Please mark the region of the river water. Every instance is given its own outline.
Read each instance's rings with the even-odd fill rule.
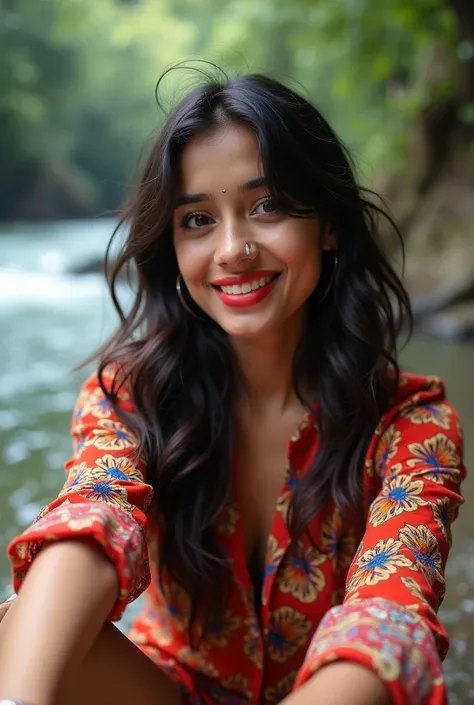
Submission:
[[[96,348],[116,323],[101,277],[93,275],[74,277],[67,274],[68,268],[94,254],[102,254],[114,226],[111,220],[27,226],[18,225],[0,230],[0,326],[2,341],[0,348],[0,598],[9,595],[11,587],[4,547],[21,527],[30,523],[41,506],[55,496],[63,481],[62,465],[70,453],[69,427],[71,414],[80,383],[87,371],[72,374],[70,369]],[[474,492],[474,478],[468,475],[464,488],[466,503],[454,528],[454,545],[448,565],[448,588],[441,615],[451,637],[451,649],[445,664],[451,704],[474,702],[474,540],[470,515]],[[412,371],[441,375],[446,381],[450,399],[458,409],[465,430],[467,467],[474,467],[474,345],[467,343],[448,344],[415,336],[403,354],[403,365]]]

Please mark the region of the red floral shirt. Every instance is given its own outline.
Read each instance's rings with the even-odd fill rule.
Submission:
[[[305,473],[319,444],[313,417],[308,417],[288,445],[288,467],[269,537],[261,600],[255,600],[245,558],[242,522],[237,501],[227,504],[216,527],[234,568],[234,582],[224,623],[218,631],[205,633],[198,650],[191,649],[187,631],[189,608],[187,594],[166,575],[160,588],[156,563],[157,529],[153,519],[151,486],[147,484],[145,463],[132,461],[137,442],[132,433],[119,419],[92,375],[83,385],[73,419],[74,456],[66,464],[67,478],[60,496],[43,509],[34,524],[8,545],[16,592],[43,541],[78,536],[93,536],[116,566],[120,579],[120,594],[109,619],[119,620],[127,604],[145,590],[145,608],[135,621],[129,638],[182,685],[191,703],[274,704],[310,678],[323,664],[340,658],[360,663],[375,671],[388,687],[395,705],[440,705],[447,702],[441,664],[449,646],[446,633],[435,615],[445,591],[444,569],[451,541],[450,527],[462,501],[459,488],[464,475],[461,429],[456,414],[445,399],[443,383],[437,378],[403,374],[395,403],[381,421],[368,448],[363,474],[366,528],[362,541],[356,542],[354,528],[344,522],[332,503],[313,518],[310,528],[317,550],[304,536],[295,548],[290,547],[286,519],[289,502],[300,477]],[[119,401],[127,411],[133,411],[133,402],[124,390]]]

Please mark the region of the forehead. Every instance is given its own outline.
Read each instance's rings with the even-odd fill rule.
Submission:
[[[195,137],[183,149],[180,160],[180,175],[181,189],[186,192],[195,192],[199,191],[210,192],[240,184],[261,175],[260,153],[256,136],[249,128],[239,125],[228,125]]]

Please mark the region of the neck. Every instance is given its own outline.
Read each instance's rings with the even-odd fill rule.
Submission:
[[[295,392],[293,384],[293,365],[295,352],[300,339],[302,328],[301,321],[295,321],[264,337],[256,339],[232,339],[232,343],[243,382],[243,391],[242,398],[255,409],[263,409],[270,405],[283,411],[295,402]]]

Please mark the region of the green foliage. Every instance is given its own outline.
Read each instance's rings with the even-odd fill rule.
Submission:
[[[163,116],[155,104],[154,88],[162,69],[185,58],[209,58],[229,72],[264,71],[291,82],[315,101],[350,145],[355,147],[367,176],[396,165],[402,157],[411,122],[424,103],[449,94],[453,87],[452,73],[431,71],[439,51],[465,61],[471,46],[456,46],[453,16],[445,0],[384,0],[383,4],[367,0],[39,0],[0,0],[0,152],[2,156],[0,184],[7,196],[0,203],[0,218],[13,194],[21,193],[33,171],[32,165],[59,162],[71,165],[86,178],[101,208],[112,208],[120,201],[123,185],[135,175],[137,160]],[[163,88],[165,102],[175,97],[177,84],[188,85],[181,71],[166,78]],[[466,106],[462,119],[472,122],[472,106]]]

